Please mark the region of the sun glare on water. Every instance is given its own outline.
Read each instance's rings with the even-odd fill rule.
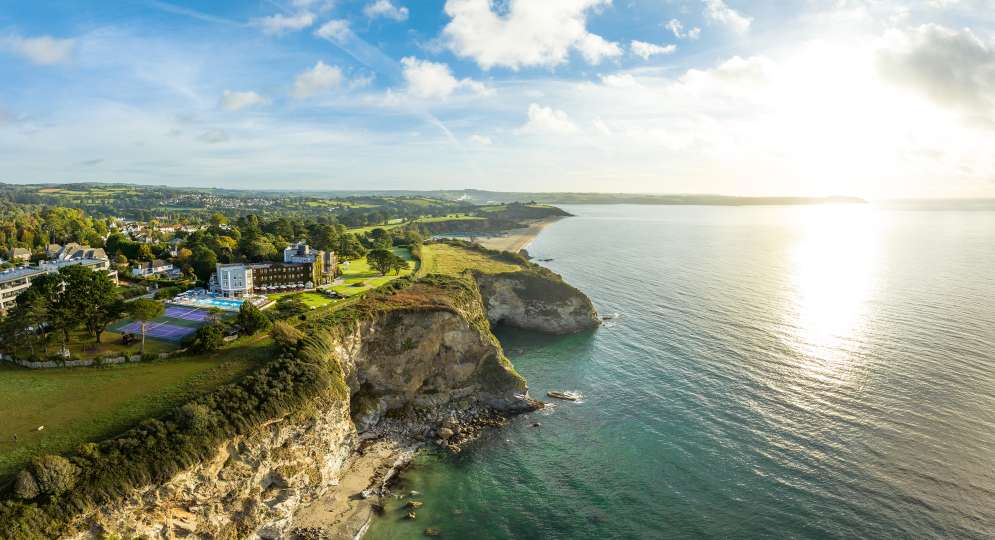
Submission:
[[[878,263],[878,239],[880,227],[876,210],[866,205],[833,205],[807,208],[799,216],[799,238],[791,254],[791,296],[785,310],[786,326],[790,331],[787,343],[803,360],[802,370],[830,380],[845,379],[853,366],[854,357],[867,323],[869,298],[874,289]]]

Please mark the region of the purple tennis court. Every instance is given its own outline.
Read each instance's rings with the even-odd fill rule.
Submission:
[[[147,323],[145,336],[170,341],[179,341],[197,330],[189,327],[178,326],[166,323]],[[119,332],[126,333],[133,333],[137,335],[141,335],[141,325],[137,322],[132,322],[118,329]]]
[[[165,316],[172,318],[200,322],[207,322],[211,317],[211,313],[201,309],[170,306],[165,309]]]

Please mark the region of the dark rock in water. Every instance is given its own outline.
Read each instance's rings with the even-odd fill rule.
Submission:
[[[407,507],[414,510],[421,508],[424,504],[423,502],[419,501],[410,501],[407,503]]]
[[[385,509],[383,505],[374,503],[371,506],[375,514],[379,515],[383,515],[385,511]]]
[[[429,537],[433,537],[438,536],[441,534],[441,530],[437,528],[426,528],[423,532],[424,535]]]
[[[518,254],[526,258],[526,259],[530,259],[532,258],[527,250],[523,248],[519,250]]]
[[[416,513],[414,512],[408,512],[406,515],[406,519],[413,520],[417,519],[416,518]]]
[[[541,423],[537,422],[531,424],[531,427],[540,427],[541,425]]]

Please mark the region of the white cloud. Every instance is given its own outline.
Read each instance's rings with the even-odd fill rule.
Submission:
[[[480,145],[487,146],[492,145],[493,141],[490,137],[477,134],[473,134],[467,139],[472,143]]]
[[[314,67],[303,72],[298,75],[295,80],[293,92],[294,97],[299,98],[305,98],[320,94],[341,86],[344,77],[340,68],[336,66],[330,66],[319,60]]]
[[[647,61],[651,56],[673,54],[677,48],[675,44],[659,45],[636,40],[632,40],[630,47],[631,52]]]
[[[458,90],[466,89],[479,95],[484,95],[492,92],[482,83],[469,79],[457,80],[452,74],[449,67],[443,63],[436,63],[411,57],[405,57],[401,61],[408,94],[419,99],[439,99],[448,97]]]
[[[677,39],[686,39],[695,40],[699,38],[702,30],[698,27],[694,27],[686,31],[682,22],[677,19],[672,19],[663,25],[672,32]]]
[[[631,73],[618,73],[601,76],[601,80],[604,85],[619,88],[633,87],[639,85]]]
[[[407,19],[409,15],[409,11],[407,7],[401,6],[396,6],[389,0],[377,0],[366,5],[364,9],[364,13],[367,17],[372,19],[380,17],[391,19],[397,21],[403,21]]]
[[[737,33],[744,33],[748,31],[752,23],[752,18],[741,14],[727,5],[723,0],[703,0],[705,6],[704,15],[709,21],[722,25]]]
[[[222,129],[210,129],[198,136],[197,139],[208,144],[215,144],[228,141],[229,138],[226,132]]]
[[[518,132],[528,134],[553,134],[560,135],[576,133],[578,128],[564,111],[542,106],[533,102],[528,109],[528,122],[519,128]]]
[[[312,13],[306,11],[290,16],[281,14],[277,14],[251,20],[251,24],[260,27],[265,34],[270,35],[279,35],[291,31],[298,31],[311,26],[314,22],[315,18]]]
[[[219,102],[220,107],[229,111],[234,111],[253,106],[269,104],[270,100],[266,97],[259,94],[254,91],[246,91],[242,92],[238,91],[225,90]]]
[[[71,56],[75,46],[75,40],[55,38],[48,36],[42,36],[30,38],[13,36],[0,39],[0,50],[4,49],[24,57],[33,63],[41,65],[48,65],[66,62]]]
[[[957,107],[982,115],[995,115],[995,49],[983,41],[969,29],[955,30],[932,24],[906,30],[892,29],[885,33],[876,54],[876,64],[883,76],[891,82],[910,87],[943,105]]]
[[[315,35],[332,41],[341,42],[345,40],[348,36],[350,31],[348,20],[333,19],[323,24],[319,29],[315,31]]]
[[[443,39],[454,53],[462,57],[472,58],[484,69],[500,66],[515,69],[532,66],[552,67],[566,62],[570,52],[576,49],[590,64],[597,64],[604,59],[621,56],[622,50],[618,45],[586,30],[588,12],[611,4],[611,0],[557,0],[493,2],[489,0],[447,0],[444,11],[452,19],[443,30]],[[506,8],[506,13],[498,14],[496,8]]]

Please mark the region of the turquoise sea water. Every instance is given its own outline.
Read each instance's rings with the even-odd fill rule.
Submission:
[[[727,208],[626,206],[567,206],[576,216],[547,227],[529,251],[590,296],[601,312],[619,317],[593,334],[552,338],[511,331],[498,332],[508,355],[527,378],[534,397],[553,389],[580,391],[582,403],[557,403],[549,410],[515,420],[509,428],[492,432],[458,457],[425,456],[408,472],[401,490],[419,490],[425,503],[414,523],[403,519],[397,502],[370,528],[369,539],[420,538],[425,527],[438,527],[445,538],[995,538],[995,211],[896,211],[872,207]]]

